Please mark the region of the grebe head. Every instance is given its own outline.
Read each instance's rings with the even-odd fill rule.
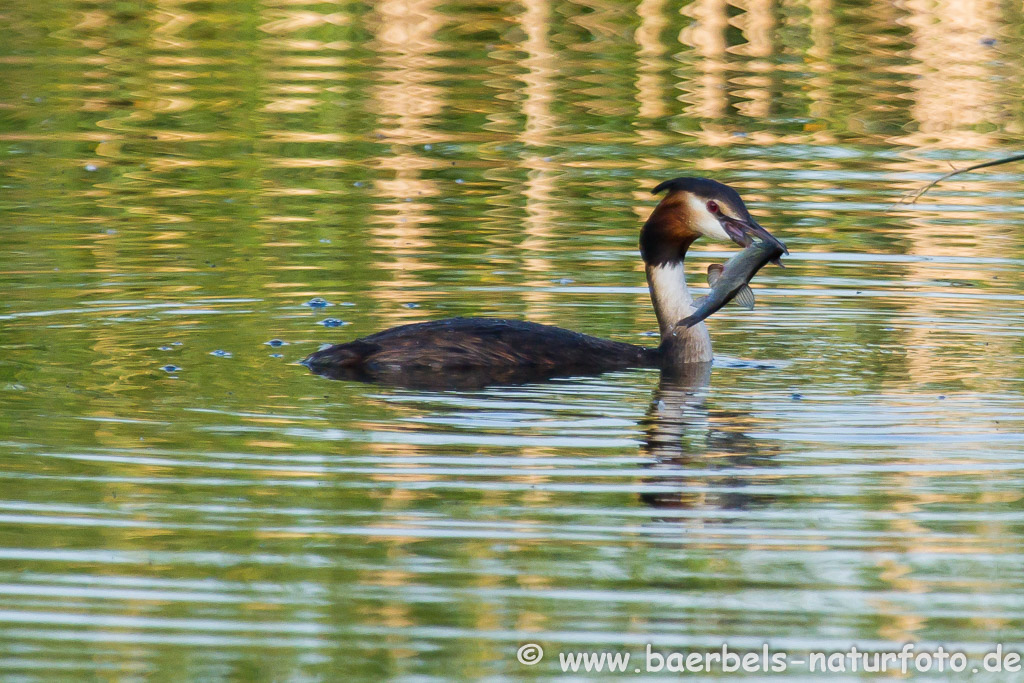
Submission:
[[[702,236],[721,241],[732,241],[743,247],[750,245],[754,238],[776,245],[788,254],[784,245],[756,222],[735,190],[724,184],[707,178],[681,177],[659,183],[652,192],[656,194],[667,191],[666,195],[652,213],[641,234],[641,252],[648,265],[681,259],[692,242]]]

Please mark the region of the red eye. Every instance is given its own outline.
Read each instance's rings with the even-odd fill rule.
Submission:
[[[709,200],[706,204],[707,210],[713,214],[719,213],[719,205],[713,200]]]

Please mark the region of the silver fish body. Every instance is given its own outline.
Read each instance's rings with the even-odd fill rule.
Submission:
[[[679,321],[678,325],[687,328],[697,324],[716,312],[724,306],[734,300],[740,305],[749,309],[754,307],[754,298],[748,284],[760,269],[769,262],[776,262],[785,252],[782,244],[763,241],[755,241],[727,261],[724,265],[712,264],[708,269],[708,281],[712,291],[706,296],[695,300],[696,309],[692,314]]]

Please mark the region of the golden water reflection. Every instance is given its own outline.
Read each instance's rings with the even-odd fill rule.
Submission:
[[[944,182],[915,206],[892,206],[901,193],[950,168],[1019,150],[1022,122],[1021,8],[997,1],[585,0],[202,3],[121,3],[23,4],[2,10],[7,29],[0,51],[0,207],[4,217],[0,317],[0,480],[0,594],[3,670],[61,675],[102,664],[152,678],[359,678],[521,678],[513,651],[530,633],[550,644],[620,645],[655,635],[682,650],[737,636],[829,650],[856,643],[1020,641],[1021,367],[1021,169],[1008,166]],[[544,322],[642,344],[656,328],[635,243],[658,180],[689,173],[708,174],[737,186],[759,220],[790,244],[788,268],[761,271],[754,312],[723,311],[710,320],[720,364],[702,381],[675,383],[645,371],[478,391],[420,391],[316,380],[291,363],[325,342],[354,338],[393,324],[458,315],[491,315]],[[698,243],[692,252],[692,286],[727,247]]]

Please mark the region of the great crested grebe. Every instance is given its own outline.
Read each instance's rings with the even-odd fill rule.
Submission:
[[[660,183],[652,193],[668,191],[641,229],[639,244],[650,292],[660,329],[661,344],[654,349],[590,336],[561,328],[524,321],[488,318],[457,318],[403,325],[318,351],[302,362],[314,372],[328,376],[367,380],[386,379],[400,373],[455,373],[484,369],[501,379],[514,379],[517,370],[538,375],[586,374],[628,367],[650,367],[677,368],[686,364],[712,361],[711,340],[705,323],[692,320],[678,324],[696,311],[685,281],[684,260],[689,246],[701,236],[750,247],[758,239],[757,261],[746,272],[747,281],[766,262],[788,252],[785,246],[755,221],[737,192],[725,184],[705,178],[681,177]]]

